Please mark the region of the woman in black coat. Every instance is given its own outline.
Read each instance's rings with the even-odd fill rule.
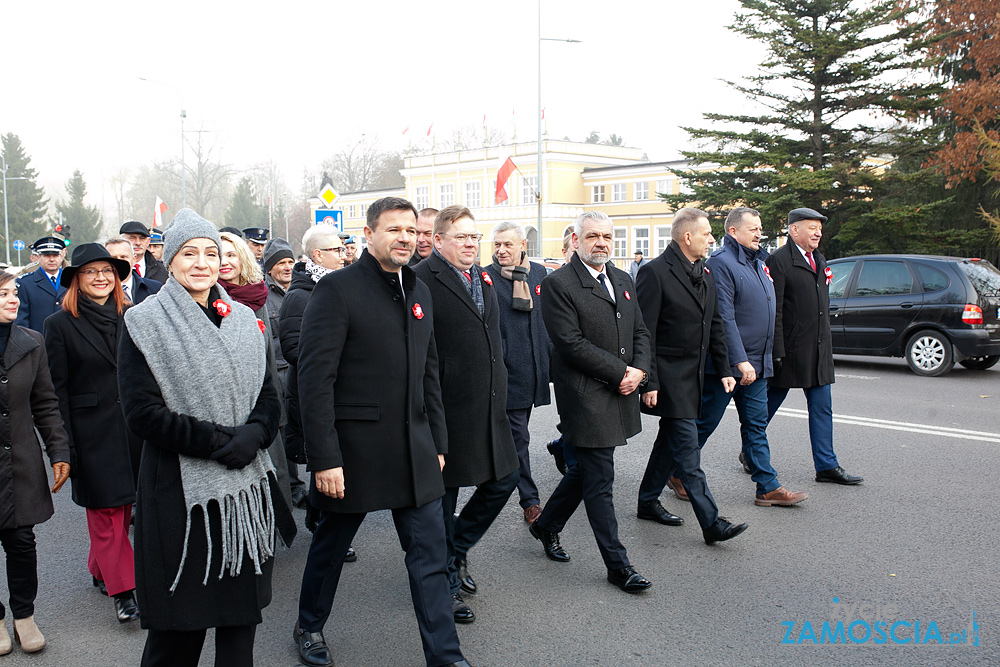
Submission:
[[[36,652],[45,647],[45,639],[33,621],[34,603],[38,585],[34,525],[46,521],[54,511],[41,452],[34,430],[38,429],[45,443],[46,452],[52,464],[55,482],[51,493],[57,492],[67,480],[70,471],[67,438],[58,409],[58,402],[52,386],[43,340],[40,333],[14,325],[19,305],[14,276],[0,271],[0,440],[0,540],[6,555],[6,572],[15,633],[24,652]],[[5,622],[0,621],[0,654],[10,653],[13,647]],[[6,616],[5,608],[0,604],[0,620]]]
[[[74,503],[85,508],[90,542],[88,565],[94,586],[112,597],[118,620],[123,623],[135,620],[139,617],[135,599],[134,555],[128,534],[135,494],[134,459],[138,459],[140,442],[127,430],[118,391],[117,351],[126,302],[121,284],[129,275],[132,267],[126,261],[113,258],[102,244],[88,243],[75,247],[72,265],[63,270],[60,282],[67,290],[62,302],[62,309],[45,320],[44,335],[53,383],[69,439],[73,475],[71,479]]]

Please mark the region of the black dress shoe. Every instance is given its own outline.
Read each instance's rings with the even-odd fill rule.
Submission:
[[[651,502],[639,504],[637,511],[638,518],[656,521],[664,525],[677,526],[683,525],[684,519],[676,515],[669,513],[662,505],[658,499]]]
[[[541,541],[546,555],[551,560],[558,562],[568,562],[571,558],[560,545],[558,533],[552,533],[538,526],[537,520],[535,523],[529,525],[529,531],[532,536]]]
[[[297,622],[292,636],[296,642],[300,660],[302,664],[311,667],[334,667],[334,662],[322,632],[307,632],[300,629]]]
[[[456,557],[454,563],[457,570],[457,576],[461,584],[461,590],[474,595],[477,591],[477,584],[468,572],[467,563],[467,559]]]
[[[862,477],[848,474],[841,466],[832,469],[816,472],[816,482],[827,482],[845,485],[857,485],[864,481]]]
[[[439,667],[471,667],[467,660],[464,659],[457,662],[448,663]]]
[[[357,561],[357,553],[353,547],[354,546],[349,546],[343,562],[353,562]]]
[[[752,474],[752,470],[749,465],[743,452],[741,451],[738,457],[738,459],[742,466],[745,473],[748,474]]]
[[[104,581],[97,580],[96,577],[92,576],[92,580],[93,586],[97,588],[102,595],[106,596],[108,595],[106,585]]]
[[[735,525],[731,523],[724,517],[719,517],[718,521],[703,532],[705,543],[710,545],[716,542],[725,541],[737,536],[746,530],[749,526],[745,523]]]
[[[546,447],[549,453],[554,457],[556,467],[561,474],[565,475],[568,470],[564,455],[564,450],[561,441],[554,441],[547,443]]]
[[[292,492],[292,502],[293,506],[299,509],[305,509],[308,502],[308,491],[304,489],[297,489]]]
[[[136,601],[134,597],[134,591],[124,594],[113,598],[117,617],[120,623],[125,623],[137,620],[139,619],[139,612]]]
[[[631,565],[623,568],[608,568],[607,580],[618,587],[625,592],[630,593],[638,593],[647,590],[653,585],[641,575]]]
[[[464,601],[459,593],[454,593],[451,595],[452,601],[453,615],[455,623],[466,624],[474,622],[475,616],[468,604]]]

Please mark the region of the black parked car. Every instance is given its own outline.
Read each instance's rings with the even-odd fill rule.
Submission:
[[[957,361],[968,369],[985,370],[1000,362],[1000,272],[988,260],[916,255],[871,255],[836,259],[829,262],[832,276],[829,286],[833,352],[843,354],[904,357],[913,371],[920,375],[935,376],[947,373]]]

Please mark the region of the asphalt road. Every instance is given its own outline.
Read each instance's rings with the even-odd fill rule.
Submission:
[[[464,650],[472,665],[755,665],[800,664],[982,665],[1000,663],[998,557],[1000,410],[1000,368],[978,373],[959,368],[941,378],[917,378],[901,360],[837,357],[835,449],[846,470],[866,477],[860,488],[815,483],[813,479],[802,393],[793,391],[769,430],[775,466],[785,487],[808,492],[811,498],[794,508],[758,508],[753,505],[754,486],[738,464],[738,420],[731,410],[704,450],[703,466],[723,516],[751,524],[748,531],[731,542],[706,547],[690,507],[669,495],[663,504],[688,520],[684,527],[666,527],[634,518],[636,490],[656,431],[655,419],[644,418],[644,431],[617,452],[616,502],[621,536],[636,567],[655,584],[647,594],[632,597],[609,585],[582,507],[561,536],[573,560],[568,565],[549,562],[527,531],[515,498],[470,556],[470,569],[482,592],[467,598],[478,617],[473,625],[458,627]],[[86,568],[87,537],[84,511],[72,504],[67,489],[56,497],[57,515],[38,528],[40,584],[35,616],[50,645],[40,654],[28,657],[17,648],[0,665],[79,666],[139,664],[145,633],[136,625],[120,626],[110,603],[93,589]],[[348,564],[326,634],[339,666],[420,666],[423,662],[400,549],[387,513],[371,514],[357,537],[358,563]],[[277,555],[273,600],[256,635],[257,665],[297,665],[291,637],[301,573],[310,538],[303,529],[293,547]],[[865,642],[816,645],[805,628],[807,621],[819,641],[823,620],[841,619],[845,626],[860,618],[870,623],[902,621],[895,636],[912,639],[917,622],[922,643],[900,645],[876,632]],[[555,410],[538,409],[532,419],[534,473],[545,500],[559,479],[543,444],[555,434]],[[933,627],[945,638],[966,628],[966,644],[942,645],[934,636]],[[210,637],[201,664],[211,666],[214,653]],[[853,635],[863,641],[866,626],[859,620]],[[975,611],[979,646],[969,630]]]

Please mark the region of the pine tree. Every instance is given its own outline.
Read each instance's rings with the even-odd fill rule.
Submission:
[[[22,239],[28,246],[47,232],[43,222],[49,201],[44,197],[44,190],[36,184],[37,172],[30,166],[30,159],[25,152],[18,136],[11,132],[2,137],[2,154],[7,167],[7,203],[10,238],[5,240],[5,244]],[[22,177],[26,180],[10,180]]]
[[[267,227],[267,210],[266,205],[257,204],[251,177],[245,177],[240,180],[225,216],[226,226],[231,226],[241,230],[250,227]]]
[[[859,246],[882,250],[899,248],[917,236],[936,205],[932,202],[912,201],[916,183],[925,176],[896,172],[898,157],[926,151],[927,131],[905,123],[905,118],[932,106],[937,85],[910,81],[909,75],[927,65],[919,22],[906,22],[916,9],[897,6],[896,0],[879,0],[863,5],[851,0],[741,0],[742,8],[729,29],[766,45],[768,54],[757,75],[733,87],[768,110],[760,115],[705,114],[711,128],[684,128],[704,148],[683,153],[696,168],[674,172],[688,183],[690,194],[660,196],[674,207],[695,204],[720,215],[736,204],[758,208],[769,236],[783,226],[789,210],[807,205],[831,217],[824,231],[823,251],[833,257]]]
[[[61,220],[64,230],[68,229],[68,234],[64,232],[64,236],[77,243],[97,242],[102,224],[101,214],[96,206],[87,206],[84,200],[87,191],[82,173],[77,169],[73,175],[66,183],[66,189],[70,199],[66,202],[56,203],[57,212],[62,214]]]

